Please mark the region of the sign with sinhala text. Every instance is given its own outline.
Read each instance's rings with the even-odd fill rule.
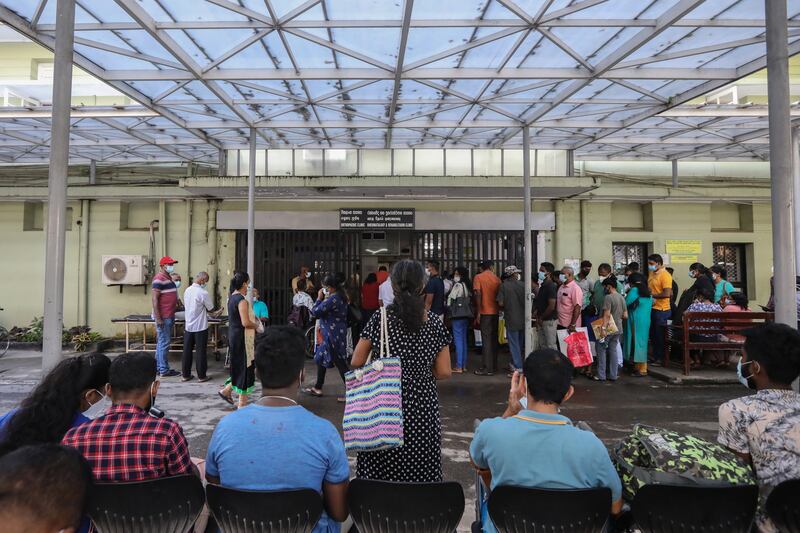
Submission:
[[[415,229],[415,208],[382,208],[378,209],[360,208],[342,208],[339,212],[339,225],[340,229]]]
[[[666,252],[670,254],[687,255],[693,254],[696,255],[702,253],[702,240],[666,240]]]

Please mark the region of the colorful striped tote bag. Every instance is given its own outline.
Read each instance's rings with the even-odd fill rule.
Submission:
[[[401,382],[401,363],[400,358],[389,355],[388,328],[386,308],[380,308],[380,339],[379,358],[372,360],[372,352],[364,367],[349,372],[345,375],[346,387],[346,402],[343,421],[345,447],[348,451],[367,452],[395,448],[403,445],[403,424]]]

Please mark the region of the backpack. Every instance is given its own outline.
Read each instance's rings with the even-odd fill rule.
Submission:
[[[713,486],[753,485],[757,482],[751,467],[734,454],[722,446],[696,437],[646,425],[638,424],[634,426],[633,434],[622,441],[611,453],[613,461],[622,481],[623,495],[630,502],[641,487],[648,484],[662,484],[696,486]]]

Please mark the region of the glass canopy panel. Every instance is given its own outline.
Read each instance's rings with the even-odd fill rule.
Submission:
[[[393,171],[393,175],[401,176],[406,175],[413,175],[414,171],[414,150],[408,149],[394,149]]]
[[[418,149],[414,151],[414,175],[419,176],[441,176],[444,172],[444,157],[443,150],[439,149]]]
[[[325,175],[330,176],[343,176],[356,175],[358,168],[358,155],[357,150],[351,149],[324,149],[325,167]]]
[[[474,170],[474,175],[489,176],[498,176],[502,175],[502,150],[498,149],[478,149],[473,150]]]
[[[294,159],[295,163],[294,172],[296,176],[319,176],[323,175],[323,150],[317,149],[298,149],[294,151]]]
[[[468,176],[472,174],[472,151],[468,149],[445,149],[445,174],[451,176]]]
[[[372,175],[379,176],[387,176],[392,174],[392,151],[387,149],[379,150],[373,150],[368,149],[364,150],[358,150],[361,158],[360,167],[360,174],[368,176]]]
[[[275,149],[269,149],[267,152],[267,163],[269,175],[274,176],[289,175],[293,174],[293,150]]]

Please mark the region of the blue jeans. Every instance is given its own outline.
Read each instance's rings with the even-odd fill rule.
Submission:
[[[172,318],[164,318],[161,326],[156,324],[157,337],[156,346],[156,352],[157,372],[160,374],[164,373],[170,370],[168,359],[168,354],[171,338],[171,334],[174,321],[174,317]]]
[[[651,313],[650,339],[652,344],[652,354],[654,360],[660,362],[663,360],[664,352],[664,327],[669,319],[671,318],[671,310],[652,310]]]
[[[468,351],[467,334],[469,323],[469,319],[453,319],[451,323],[452,325],[452,330],[456,351],[456,360],[455,367],[461,369],[467,368],[467,357]]]
[[[522,352],[524,349],[524,344],[525,330],[508,330],[507,328],[506,333],[510,351],[512,356],[513,366],[517,369],[521,370],[523,366],[523,359]]]
[[[618,376],[617,353],[617,349],[619,345],[620,337],[620,333],[609,335],[602,341],[597,340],[595,344],[597,359],[597,375],[600,380],[606,380],[607,374],[606,368],[608,365],[608,378],[612,380],[616,380]]]

